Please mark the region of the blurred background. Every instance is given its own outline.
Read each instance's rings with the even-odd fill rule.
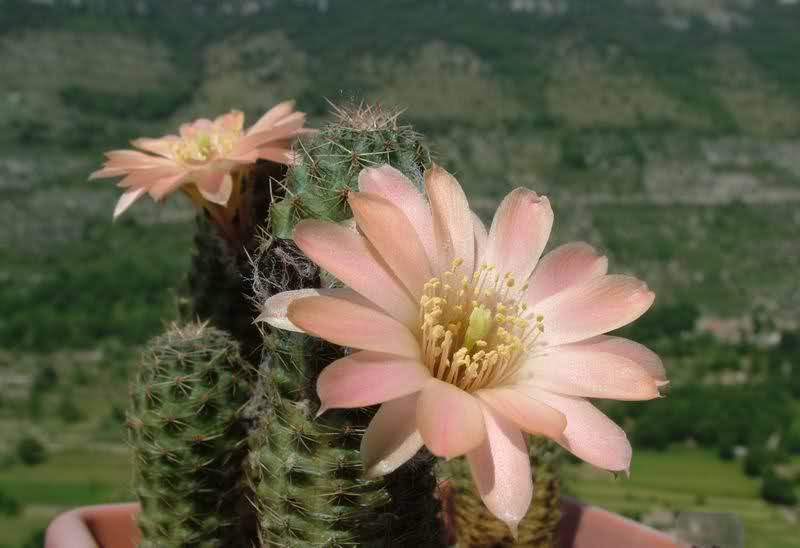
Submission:
[[[630,480],[570,462],[563,469],[568,493],[665,530],[679,530],[687,512],[732,512],[743,526],[750,548],[800,546],[800,269],[800,2],[796,0],[241,0],[0,0],[0,417],[0,547],[41,547],[41,529],[56,512],[77,505],[131,499],[125,431],[126,383],[142,344],[176,314],[178,289],[184,282],[192,251],[193,211],[180,197],[158,207],[143,199],[115,224],[110,219],[118,191],[110,181],[86,182],[107,149],[124,148],[132,137],[170,134],[181,121],[243,109],[251,122],[274,103],[293,96],[314,127],[331,118],[329,103],[366,100],[407,109],[402,118],[424,133],[437,161],[458,175],[477,210],[486,217],[510,188],[522,185],[549,195],[557,215],[553,243],[584,239],[607,253],[614,271],[635,273],[657,290],[656,306],[624,334],[651,346],[664,358],[672,381],[667,397],[654,402],[605,405],[604,409],[627,429],[635,448]]]

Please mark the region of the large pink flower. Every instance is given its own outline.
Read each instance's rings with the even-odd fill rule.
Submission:
[[[389,165],[362,171],[358,191],[349,196],[358,230],[328,222],[304,221],[295,228],[294,240],[307,256],[342,281],[347,288],[285,292],[269,298],[259,319],[279,328],[304,332],[358,350],[325,368],[317,381],[321,410],[382,404],[362,440],[361,451],[368,477],[392,472],[425,445],[434,454],[445,458],[467,455],[478,491],[488,508],[514,530],[528,509],[533,491],[524,432],[548,436],[582,459],[607,470],[628,471],[632,451],[624,431],[597,410],[586,398],[645,400],[659,396],[658,387],[667,381],[658,356],[635,342],[602,334],[632,322],[649,308],[655,297],[644,283],[630,276],[607,275],[607,259],[582,242],[560,246],[539,259],[551,232],[553,214],[547,199],[520,187],[509,194],[500,205],[489,232],[470,209],[458,181],[437,165],[425,172],[426,199],[408,179]]]
[[[305,113],[294,111],[294,102],[288,101],[276,105],[265,114],[248,130],[243,130],[244,114],[239,111],[233,111],[214,120],[200,119],[180,126],[180,135],[168,135],[157,139],[143,138],[132,141],[132,145],[141,150],[119,150],[107,152],[103,168],[91,174],[90,179],[125,176],[117,185],[125,189],[114,211],[115,219],[147,191],[157,202],[181,187],[199,204],[206,202],[226,206],[234,188],[232,173],[239,167],[255,163],[259,158],[286,164],[292,163],[291,142],[304,131]]]

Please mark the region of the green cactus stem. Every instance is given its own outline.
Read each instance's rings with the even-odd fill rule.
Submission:
[[[134,488],[142,509],[137,521],[142,533],[141,548],[219,548],[248,546],[247,529],[251,527],[252,512],[247,507],[247,491],[241,475],[242,463],[247,454],[247,431],[241,410],[251,395],[254,371],[240,355],[238,345],[228,334],[202,323],[193,323],[180,327],[174,326],[165,334],[154,339],[144,352],[137,376],[131,387],[128,429],[134,468]]]
[[[442,475],[448,477],[450,504],[452,508],[452,523],[460,548],[504,547],[547,548],[553,546],[555,528],[560,518],[560,485],[558,477],[558,450],[555,444],[544,438],[536,436],[530,438],[529,447],[533,485],[533,497],[529,511],[520,523],[516,540],[512,537],[506,524],[492,515],[482,502],[472,480],[466,459],[456,459],[442,465]]]
[[[250,437],[252,450],[248,467],[255,495],[261,541],[264,546],[363,547],[413,546],[419,548],[445,546],[438,519],[439,503],[434,497],[433,459],[423,451],[409,463],[384,478],[365,480],[358,446],[374,410],[330,410],[317,419],[316,379],[323,368],[342,355],[345,350],[305,335],[271,330],[265,337],[265,358],[261,369],[263,394],[270,412],[262,413]],[[256,256],[255,293],[265,298],[281,290],[330,286],[331,281],[303,256],[289,239],[297,221],[310,218],[340,221],[351,217],[347,204],[347,193],[357,188],[358,173],[365,167],[388,163],[414,178],[429,160],[412,128],[398,125],[397,115],[363,106],[337,110],[338,119],[300,149],[301,161],[290,168],[285,182],[284,197],[272,205],[270,216],[271,239],[264,239],[262,252]]]

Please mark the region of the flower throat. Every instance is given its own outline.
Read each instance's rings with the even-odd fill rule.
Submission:
[[[543,317],[538,316],[532,321],[522,298],[527,288],[527,283],[518,289],[511,273],[501,276],[493,265],[484,263],[470,276],[459,273],[464,261],[456,258],[449,270],[425,283],[420,303],[419,319],[424,363],[435,377],[469,392],[499,383],[514,373],[523,362],[521,358],[529,352],[544,329]]]

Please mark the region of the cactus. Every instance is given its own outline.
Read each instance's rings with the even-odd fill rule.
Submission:
[[[259,516],[260,541],[266,546],[444,546],[437,519],[438,503],[434,497],[433,458],[423,453],[387,477],[373,480],[363,479],[358,444],[374,410],[332,410],[315,419],[319,404],[315,392],[316,378],[323,367],[342,355],[342,350],[307,336],[283,332],[270,332],[265,339],[264,397],[269,401],[269,412],[260,417],[258,426],[252,433],[249,469]],[[359,170],[370,165],[388,163],[413,176],[428,158],[411,128],[398,126],[396,115],[364,106],[338,111],[338,120],[322,131],[318,138],[302,147],[302,161],[288,170],[284,197],[271,206],[272,239],[264,242],[264,250],[256,259],[256,293],[265,298],[276,291],[329,285],[322,274],[286,239],[299,219],[314,218],[339,221],[348,218],[347,193],[356,187]]]
[[[239,547],[248,545],[245,540],[248,524],[245,493],[241,478],[241,464],[247,453],[245,424],[240,411],[249,398],[253,381],[253,369],[240,356],[238,345],[226,333],[200,323],[192,323],[182,327],[174,326],[165,334],[154,339],[144,353],[136,380],[131,389],[131,399],[127,422],[133,458],[135,491],[142,507],[138,522],[142,535],[141,548],[156,547]]]
[[[560,486],[557,473],[559,455],[555,444],[542,437],[532,437],[529,444],[533,482],[533,498],[528,513],[520,523],[516,540],[512,538],[506,525],[491,514],[483,504],[473,484],[467,464],[463,459],[451,461],[443,466],[449,479],[453,511],[453,524],[456,530],[459,546],[464,548],[493,547],[499,548],[504,547],[547,548],[553,546],[554,531],[560,517]]]
[[[399,112],[387,112],[378,107],[362,105],[336,109],[337,120],[325,129],[315,140],[300,147],[301,162],[288,171],[285,187],[285,196],[271,206],[271,232],[274,237],[286,239],[291,238],[293,226],[300,220],[309,218],[341,221],[351,217],[347,203],[347,192],[357,188],[358,173],[365,167],[383,164],[389,164],[413,178],[430,160],[427,150],[420,144],[420,136],[409,126],[398,125]]]
[[[261,343],[261,335],[251,321],[257,309],[250,292],[250,280],[252,276],[250,254],[257,248],[259,229],[258,220],[267,216],[271,196],[278,191],[277,183],[285,176],[286,167],[272,162],[261,161],[240,174],[241,190],[237,197],[238,202],[234,210],[223,219],[211,217],[205,209],[198,214],[192,268],[188,276],[187,294],[183,300],[181,314],[183,321],[210,321],[214,326],[229,332],[240,344],[245,357],[257,359]]]

